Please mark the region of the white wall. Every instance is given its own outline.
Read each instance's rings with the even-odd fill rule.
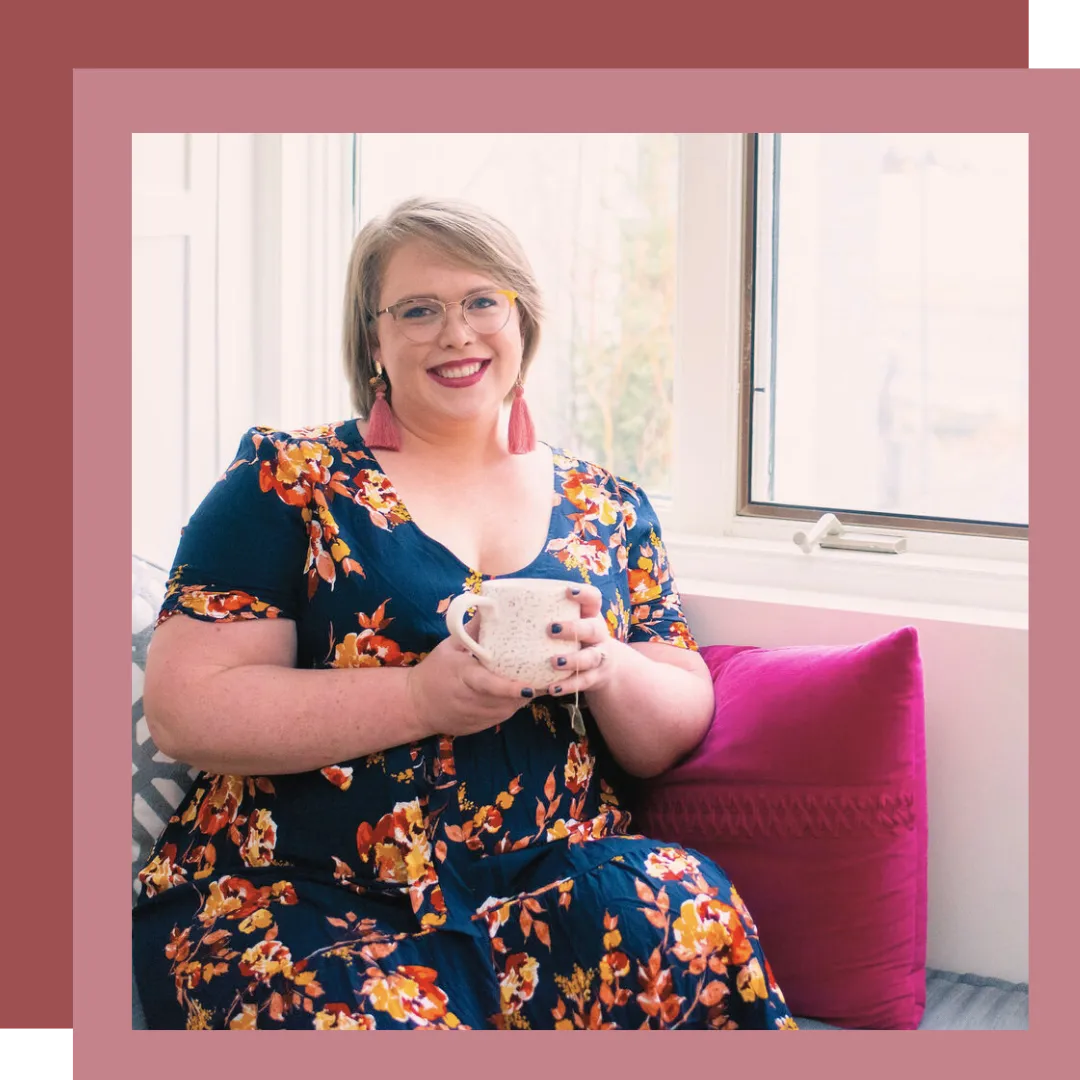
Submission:
[[[908,624],[917,627],[925,678],[929,821],[929,877],[928,963],[932,967],[1020,981],[1028,980],[1028,631],[1020,626],[946,620],[894,607],[889,615],[780,600],[769,601],[709,595],[717,590],[685,580],[680,585],[688,618],[699,644],[740,644],[765,646],[858,643]]]

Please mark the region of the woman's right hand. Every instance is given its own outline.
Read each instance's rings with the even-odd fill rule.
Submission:
[[[491,727],[510,718],[536,694],[545,692],[546,687],[535,691],[524,684],[495,674],[482,665],[476,656],[451,635],[442,641],[423,660],[407,669],[408,692],[420,727],[429,734],[466,735]]]

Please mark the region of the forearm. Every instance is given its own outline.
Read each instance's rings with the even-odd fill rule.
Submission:
[[[690,750],[704,737],[713,716],[715,702],[712,681],[698,673],[659,659],[650,659],[649,648],[663,650],[671,647],[657,644],[640,651],[615,640],[608,646],[616,669],[603,687],[586,692],[588,705],[617,761],[631,774],[645,778],[659,774]]]
[[[174,758],[211,773],[265,775],[310,771],[420,739],[429,734],[415,713],[408,687],[408,668],[305,670],[272,665],[250,665],[221,670],[183,689],[173,688],[157,700],[148,694],[144,702],[151,733],[160,749]]]

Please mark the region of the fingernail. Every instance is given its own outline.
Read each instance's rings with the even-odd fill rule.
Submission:
[[[581,590],[579,587],[571,587],[571,595],[576,595],[580,594]]]
[[[551,626],[551,632],[556,635],[562,631],[562,625],[559,623],[553,623]]]
[[[557,658],[557,666],[561,667],[566,666],[567,662],[567,658],[562,656]]]
[[[521,690],[521,696],[526,698],[530,698],[534,695],[534,691],[530,688],[526,688]]]
[[[562,686],[553,686],[551,692],[554,694],[558,694],[562,692]]]

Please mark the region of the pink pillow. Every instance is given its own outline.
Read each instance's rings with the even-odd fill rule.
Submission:
[[[635,831],[700,850],[724,868],[755,918],[767,959],[794,1015],[817,1018],[842,1027],[915,1029],[925,1007],[927,821],[922,670],[915,628],[907,627],[856,646],[767,648],[713,646],[700,649],[715,679],[715,718],[703,742],[678,765],[645,785]]]

